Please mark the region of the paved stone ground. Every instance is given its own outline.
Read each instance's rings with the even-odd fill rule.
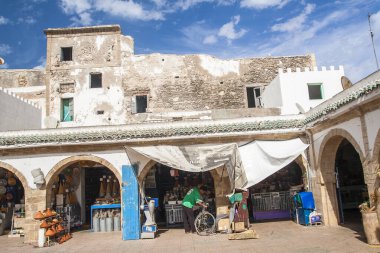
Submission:
[[[15,253],[32,253],[36,252],[41,253],[50,252],[61,253],[59,252],[81,253],[92,252],[90,253],[133,252],[152,252],[156,253],[187,252],[214,252],[223,253],[221,252],[278,253],[290,252],[299,253],[322,253],[345,252],[345,253],[380,252],[380,247],[370,246],[363,242],[364,238],[359,226],[329,228],[324,226],[310,227],[299,226],[291,221],[278,221],[276,222],[254,223],[253,227],[259,235],[259,239],[246,240],[240,241],[228,241],[227,235],[219,234],[212,236],[206,237],[190,234],[184,234],[182,229],[162,230],[159,237],[153,240],[149,239],[134,241],[121,241],[121,233],[93,233],[86,231],[74,233],[74,237],[66,243],[48,248],[36,248],[31,245],[22,243],[22,239],[18,238],[9,238],[6,236],[0,236],[0,252]]]

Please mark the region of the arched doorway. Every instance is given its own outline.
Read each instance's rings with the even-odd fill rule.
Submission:
[[[9,165],[4,163],[0,162],[0,221],[0,236],[4,234],[4,230],[11,230],[13,216],[16,223],[17,228],[18,228],[22,225],[17,225],[18,224],[22,224],[25,217],[25,190],[24,185],[26,185],[26,180],[19,172]],[[11,233],[16,233],[18,229],[15,229]]]
[[[341,201],[341,192],[336,188],[340,187],[339,180],[339,173],[343,177],[349,175],[344,164],[342,164],[343,158],[349,162],[354,158],[357,169],[356,167],[356,172],[362,171],[361,172],[363,176],[363,170],[362,166],[364,159],[364,157],[360,147],[353,137],[346,131],[342,129],[334,129],[327,134],[321,144],[318,162],[320,175],[318,180],[321,187],[321,193],[320,198],[317,202],[323,210],[323,214],[324,224],[334,226],[341,224],[343,208]],[[337,164],[340,167],[337,175]],[[352,155],[347,155],[346,153],[350,154]]]
[[[91,214],[92,206],[102,204],[116,204],[120,206],[121,199],[120,188],[120,174],[115,167],[105,160],[101,158],[93,156],[74,156],[66,159],[60,162],[51,170],[47,176],[47,183],[46,187],[47,197],[47,206],[52,208],[58,212],[61,216],[66,218],[71,229],[90,229],[91,221],[95,213],[100,212],[98,209]],[[121,216],[120,207],[117,208],[101,210],[102,214],[108,212],[107,215],[117,215]]]
[[[294,193],[305,190],[307,186],[306,172],[299,164],[299,158],[264,180],[250,188],[250,213],[254,221],[272,220],[279,219],[289,219],[293,216],[291,212],[292,206],[292,197]]]
[[[363,169],[359,154],[356,151],[354,147],[347,139],[343,139],[340,144],[337,151],[335,161],[335,171],[337,180],[336,185],[339,210],[339,223],[359,223],[361,218],[358,206],[369,198],[368,195],[367,185],[365,183]]]

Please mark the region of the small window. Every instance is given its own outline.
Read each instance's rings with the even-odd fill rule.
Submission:
[[[320,83],[316,83],[314,84],[308,84],[308,88],[309,98],[310,100],[321,99],[323,98],[322,84]]]
[[[145,113],[147,108],[147,95],[139,95],[132,97],[132,113]]]
[[[61,50],[61,61],[72,61],[72,47],[62,47]]]
[[[252,108],[261,107],[261,87],[246,87],[247,98],[248,104],[248,108]]]
[[[62,104],[61,121],[64,122],[68,122],[73,121],[74,115],[74,107],[73,98],[66,98],[62,99]]]
[[[100,73],[91,73],[90,76],[90,88],[101,88],[102,86],[102,74]]]

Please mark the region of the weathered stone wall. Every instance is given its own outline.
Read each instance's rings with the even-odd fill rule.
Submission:
[[[126,99],[126,111],[130,122],[137,116],[131,115],[131,103],[133,95],[148,95],[148,112],[175,111],[186,111],[247,108],[246,85],[266,85],[277,75],[279,67],[293,69],[307,67],[314,67],[312,55],[306,56],[260,58],[237,60],[223,60],[205,55],[187,55],[183,56],[156,54],[126,57],[123,60],[123,86]]]
[[[167,112],[230,110],[247,109],[246,85],[267,85],[277,74],[279,68],[296,68],[313,67],[315,63],[312,55],[286,57],[273,57],[225,60],[220,59],[207,55],[172,55],[164,54],[134,55],[134,43],[131,37],[121,35],[121,30],[119,26],[101,26],[95,27],[52,29],[45,30],[47,41],[46,73],[36,70],[26,71],[11,75],[12,71],[0,73],[0,85],[4,83],[12,87],[21,87],[44,83],[47,87],[45,92],[19,94],[35,100],[46,94],[46,115],[61,120],[62,98],[74,98],[74,122],[60,123],[59,127],[75,126],[121,124],[132,122],[141,122],[149,118],[147,114]],[[146,114],[132,114],[132,100],[135,95],[148,95],[148,106]],[[102,73],[103,83],[102,88],[90,88],[90,74],[94,72]],[[61,47],[72,47],[72,61],[61,61]],[[237,113],[243,116],[263,116],[257,109],[253,112]]]
[[[44,79],[45,77],[43,70],[34,69],[20,70],[14,70],[3,69],[1,70],[0,71],[0,87],[7,88],[23,87],[38,86],[46,84]]]

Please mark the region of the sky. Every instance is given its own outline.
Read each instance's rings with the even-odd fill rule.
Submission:
[[[44,68],[46,56],[46,40],[43,29],[54,28],[117,24],[121,26],[123,34],[133,36],[135,43],[135,54],[163,53],[178,54],[208,54],[225,59],[254,57],[301,55],[315,53],[317,66],[344,66],[346,76],[354,82],[359,80],[377,69],[369,31],[368,14],[370,12],[376,50],[380,60],[380,0],[333,0],[329,1],[285,0],[148,0],[141,1],[136,0],[0,0],[0,57],[4,58],[6,63],[0,68],[19,69]]]

